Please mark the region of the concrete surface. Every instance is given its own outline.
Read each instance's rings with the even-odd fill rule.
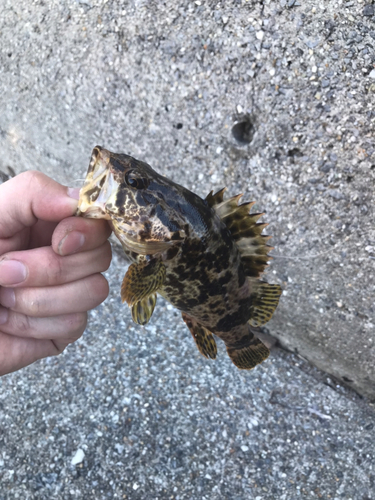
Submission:
[[[0,127],[1,171],[36,168],[69,185],[80,186],[92,149],[97,143],[115,151],[129,153],[203,196],[226,185],[230,196],[242,191],[247,199],[258,200],[256,209],[266,211],[275,257],[268,272],[269,281],[281,283],[285,290],[277,312],[267,328],[284,346],[301,357],[275,349],[271,359],[249,374],[237,372],[222,351],[215,364],[202,360],[178,314],[160,301],[150,325],[143,329],[131,323],[129,312],[120,305],[119,288],[125,265],[117,253],[108,276],[112,290],[108,301],[93,312],[87,334],[58,359],[46,360],[0,381],[0,499],[84,498],[267,499],[321,498],[374,499],[374,407],[337,383],[343,381],[364,396],[375,399],[374,297],[375,61],[375,4],[357,1],[181,1],[36,1],[2,0],[0,20]],[[301,356],[333,376],[328,378],[303,360]]]
[[[3,0],[1,23],[1,95],[0,136],[2,169],[9,165],[18,171],[35,167],[61,181],[78,186],[84,176],[92,148],[96,144],[143,159],[168,176],[204,196],[212,189],[228,186],[229,194],[245,193],[245,198],[258,200],[257,210],[266,210],[275,249],[270,279],[280,282],[285,290],[278,312],[269,328],[282,344],[369,397],[375,398],[374,297],[375,237],[374,221],[375,25],[372,5],[357,1],[305,2],[235,1],[231,2],[89,1],[29,2]]]

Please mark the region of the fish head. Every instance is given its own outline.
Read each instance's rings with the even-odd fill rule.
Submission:
[[[108,219],[116,235],[124,246],[131,251],[144,255],[162,252],[183,241],[186,235],[184,229],[186,222],[184,215],[184,198],[180,191],[181,187],[157,173],[147,164],[124,154],[115,154],[97,145],[93,150],[86,178],[80,193],[76,215],[88,218]]]

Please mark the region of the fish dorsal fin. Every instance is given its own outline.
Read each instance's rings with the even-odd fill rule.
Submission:
[[[205,198],[211,208],[213,208],[229,230],[240,252],[242,261],[246,275],[250,277],[259,277],[263,272],[268,262],[272,258],[267,255],[272,248],[265,243],[272,237],[260,234],[268,224],[256,222],[264,213],[249,213],[255,202],[249,202],[238,205],[242,194],[237,195],[226,200],[223,199],[224,189],[213,195],[212,192]]]
[[[222,202],[223,202],[223,196],[226,189],[227,188],[223,188],[219,191],[214,195],[213,196],[213,191],[210,192],[205,199],[210,207],[212,208],[216,205]]]

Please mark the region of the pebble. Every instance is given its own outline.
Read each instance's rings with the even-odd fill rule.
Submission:
[[[375,13],[375,9],[373,4],[367,4],[363,9],[363,15],[366,16],[373,16]]]
[[[84,451],[80,448],[76,450],[76,452],[71,461],[72,466],[73,465],[77,465],[83,462],[85,455]]]
[[[345,198],[345,196],[339,191],[335,189],[328,189],[326,192],[328,195],[337,200],[340,200]]]

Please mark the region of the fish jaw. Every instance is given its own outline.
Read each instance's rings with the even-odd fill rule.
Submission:
[[[105,219],[110,220],[111,218],[106,209],[106,205],[116,196],[116,192],[118,185],[110,168],[110,155],[108,151],[98,146],[96,146],[92,153],[88,170],[84,184],[80,191],[78,205],[75,215],[87,218]]]

